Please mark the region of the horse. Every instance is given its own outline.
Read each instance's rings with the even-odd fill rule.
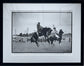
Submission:
[[[53,40],[54,41],[58,40],[56,36],[50,36],[50,38],[49,36],[47,40],[49,44],[53,44]]]
[[[35,42],[37,46],[38,47],[39,47],[38,42],[38,40],[40,36],[44,36],[46,41],[47,38],[49,34],[50,36],[50,34],[52,30],[51,28],[43,28],[39,33],[35,32],[33,34],[30,40],[32,41],[30,42]]]
[[[55,40],[59,41],[59,45],[61,42],[63,33],[65,33],[61,30],[63,29],[60,29],[59,34],[57,32],[56,35],[54,35],[56,34],[52,35],[52,32],[50,36],[49,35],[47,40],[50,45],[50,43],[53,44],[53,41],[57,41]]]
[[[45,38],[45,40],[48,36],[49,35],[51,34],[52,29],[50,28],[46,28],[46,27],[42,29],[38,34],[39,37],[42,36],[46,37]]]
[[[35,42],[37,46],[38,47],[39,47],[38,42],[38,37],[37,32],[34,32],[30,40],[32,41],[30,42]]]

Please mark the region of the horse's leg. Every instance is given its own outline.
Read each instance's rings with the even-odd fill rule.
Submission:
[[[50,45],[50,42],[48,38],[47,40]]]
[[[53,40],[52,39],[51,44],[53,44]]]
[[[61,42],[61,38],[59,38],[59,45]]]
[[[53,42],[55,40],[51,40],[51,44],[54,45]]]
[[[55,46],[53,42],[55,40],[51,40],[51,45]]]
[[[52,37],[50,37],[49,39],[50,41],[51,46],[53,42],[52,41]]]
[[[55,43],[57,40],[57,36],[55,39]]]
[[[39,46],[37,41],[36,40],[35,42],[37,46],[38,48]]]

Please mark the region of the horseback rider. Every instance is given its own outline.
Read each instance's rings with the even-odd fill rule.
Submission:
[[[52,30],[51,35],[48,36],[51,37],[49,36],[55,37],[59,38],[59,36],[55,26],[53,24],[53,32]]]
[[[38,34],[40,34],[42,29],[44,28],[40,25],[40,22],[38,22],[37,26],[37,30]]]
[[[54,33],[55,37],[59,38],[59,36],[58,31],[57,31],[55,26],[53,24]]]
[[[52,30],[50,35],[49,35],[47,40],[49,44],[50,43],[53,44],[54,39],[55,41],[59,38],[58,33],[56,29],[56,26],[55,28],[53,24],[53,30]]]

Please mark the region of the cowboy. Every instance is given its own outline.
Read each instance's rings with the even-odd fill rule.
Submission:
[[[59,38],[58,31],[57,33],[56,27],[53,26],[54,32],[55,37]]]
[[[37,26],[37,30],[38,34],[42,32],[40,31],[44,28],[40,25],[40,22],[38,22]]]

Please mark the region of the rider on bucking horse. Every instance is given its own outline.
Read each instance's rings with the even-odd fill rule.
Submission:
[[[40,22],[38,22],[37,26],[37,30],[38,34],[40,34],[42,29],[44,28],[40,25]]]

